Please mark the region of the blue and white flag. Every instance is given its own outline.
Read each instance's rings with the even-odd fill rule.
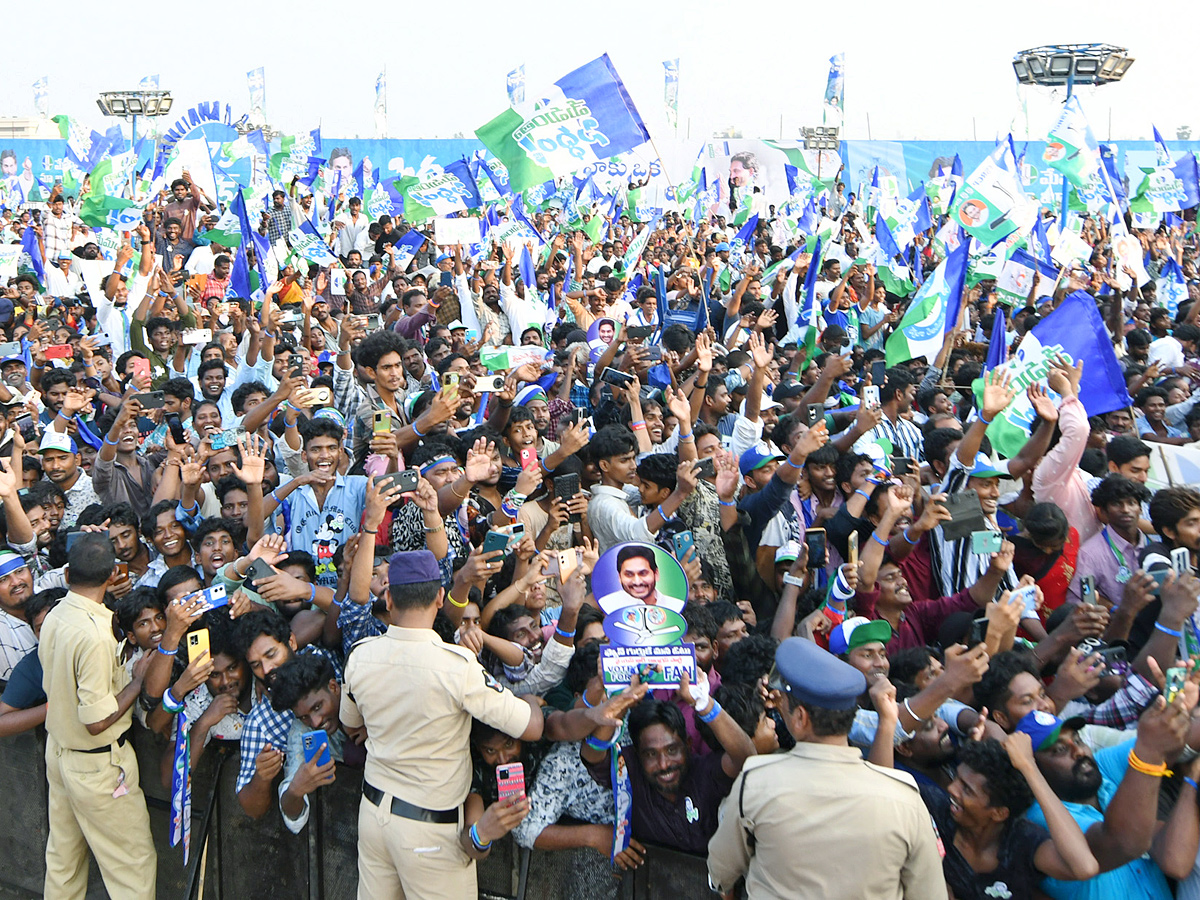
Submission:
[[[1051,252],[1052,248],[1048,238],[1044,218],[1039,215],[1035,220],[1034,224],[1029,234],[1026,238],[1026,243],[1031,255],[1035,258],[1044,263],[1052,265]]]
[[[44,118],[48,117],[49,111],[48,86],[48,76],[42,76],[32,84],[34,105],[38,115]]]
[[[425,236],[419,231],[412,229],[403,236],[394,246],[394,259],[393,263],[400,272],[404,272],[413,259],[420,250],[426,240]]]
[[[1186,280],[1180,266],[1174,258],[1167,256],[1159,272],[1159,276],[1156,280],[1156,295],[1159,303],[1164,306],[1174,320],[1178,311],[1179,305],[1188,299],[1189,294]]]
[[[838,53],[830,58],[830,66],[824,98],[825,106],[835,109],[840,113],[844,110],[844,53]]]
[[[386,73],[382,72],[377,75],[375,86],[375,97],[373,111],[376,139],[382,139],[387,137],[387,120]]]
[[[1170,152],[1162,136],[1156,126],[1152,125],[1156,154],[1156,161],[1158,166],[1171,166],[1173,162]]]
[[[1033,383],[1044,383],[1055,356],[1061,354],[1069,365],[1081,359],[1086,361],[1079,389],[1079,398],[1090,417],[1132,405],[1121,369],[1114,352],[1111,339],[1093,298],[1083,290],[1073,293],[1023,337],[1013,357],[1004,365],[1017,392],[1013,401],[988,427],[987,434],[997,452],[1008,459],[1014,457],[1028,439],[1035,413],[1025,391]],[[982,382],[976,381],[977,394]]]
[[[756,212],[743,224],[730,243],[730,261],[738,261],[753,245],[754,235],[759,221],[759,217]]]
[[[247,80],[250,99],[250,110],[259,118],[265,117],[265,67],[259,67],[247,72]]]
[[[336,256],[331,252],[319,234],[308,221],[302,221],[299,227],[290,231],[288,237],[292,252],[311,263],[323,266],[329,266],[334,264],[338,261]]]
[[[628,152],[649,141],[650,136],[629,94],[606,54],[557,80],[545,93],[547,101],[534,109],[507,109],[477,130],[476,134],[493,155],[507,167],[511,188],[517,192],[555,177],[569,175],[599,161]]]
[[[961,309],[963,290],[968,260],[969,242],[961,240],[960,245],[943,260],[914,296],[906,312],[885,344],[886,361],[889,367],[905,361],[922,357],[932,361],[941,349],[947,333],[956,326]]]
[[[160,86],[160,76],[156,74],[154,75],[147,75],[140,79],[139,84],[139,89],[144,90],[158,90]]]
[[[515,69],[509,72],[506,77],[506,85],[510,106],[517,107],[525,102],[525,67],[523,63]]]
[[[880,248],[886,256],[889,263],[894,261],[896,257],[901,256],[902,252],[882,215],[877,212],[876,219],[875,236]]]
[[[668,124],[673,128],[677,127],[678,119],[679,60],[679,58],[663,61],[664,73],[664,102]]]

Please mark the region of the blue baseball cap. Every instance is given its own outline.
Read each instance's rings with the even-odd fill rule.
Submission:
[[[1002,477],[1008,477],[1009,473],[1005,470],[1000,469],[997,465],[987,454],[981,452],[977,453],[973,467],[969,473],[969,477],[981,478]]]
[[[1044,711],[1034,710],[1025,715],[1017,724],[1014,731],[1029,734],[1034,751],[1041,751],[1046,749],[1057,741],[1060,733],[1063,728],[1077,732],[1087,721],[1082,717],[1072,717],[1065,720]]]
[[[318,356],[317,363],[318,365],[333,364],[336,358],[336,354],[331,351],[323,351]]]
[[[728,251],[732,248],[728,242],[721,242],[716,245],[713,249],[718,252],[724,251]]]
[[[784,456],[773,452],[765,443],[758,443],[745,450],[739,458],[739,472],[744,476],[773,460],[782,460]]]

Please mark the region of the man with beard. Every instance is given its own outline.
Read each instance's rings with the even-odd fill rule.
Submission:
[[[151,560],[151,551],[141,539],[139,531],[140,519],[132,507],[126,503],[117,503],[103,510],[101,516],[108,522],[108,531],[117,561],[118,568],[124,567],[125,577],[114,582],[109,591],[116,597],[121,597],[130,592],[134,586],[147,571]]]
[[[280,613],[265,609],[255,609],[238,619],[235,639],[237,656],[245,660],[255,680],[252,705],[244,723],[240,741],[240,766],[236,787],[239,803],[248,815],[257,818],[265,814],[272,800],[272,784],[283,768],[289,733],[294,716],[291,710],[276,711],[270,702],[269,693],[275,671],[296,656],[298,645],[287,621]],[[324,651],[307,648],[305,652],[312,652],[324,655]]]
[[[324,340],[324,350],[336,350],[338,338],[338,324],[331,316],[329,302],[322,297],[315,297],[311,305],[311,310],[304,318],[302,328],[302,344],[308,347],[311,330],[311,320],[315,319]]]
[[[24,605],[34,593],[33,577],[27,564],[19,554],[6,550],[0,552],[0,680],[7,681],[17,663],[37,646],[37,640],[25,616]]]
[[[708,679],[690,685],[685,674],[675,697],[695,709],[697,719],[707,724],[725,752],[694,758],[690,751],[684,716],[677,704],[648,697],[628,712],[628,727],[633,743],[621,752],[632,796],[630,848],[640,849],[640,842],[649,841],[703,856],[717,827],[717,811],[747,759],[756,753],[750,736],[708,694]],[[581,748],[581,756],[593,779],[603,787],[612,787],[610,752],[616,737],[614,726],[598,727]]]
[[[1193,784],[1184,783],[1174,809],[1160,830],[1157,815],[1163,777],[1171,774],[1167,767],[1184,749],[1192,703],[1180,691],[1170,704],[1160,696],[1139,719],[1136,739],[1094,752],[1079,738],[1082,719],[1062,720],[1038,709],[1028,713],[1016,726],[1030,736],[1038,769],[1084,833],[1102,873],[1085,883],[1046,878],[1040,889],[1055,899],[1086,898],[1093,900],[1120,900],[1135,897],[1169,900],[1173,896],[1161,865],[1175,877],[1188,873],[1195,856],[1196,803],[1195,766],[1186,767]],[[1171,861],[1184,831],[1194,835],[1185,867]],[[1048,819],[1041,804],[1035,804],[1026,815],[1034,823],[1045,827]]]

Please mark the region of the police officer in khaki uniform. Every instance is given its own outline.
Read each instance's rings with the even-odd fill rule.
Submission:
[[[112,614],[102,603],[109,583],[118,579],[113,548],[106,533],[86,533],[71,548],[66,576],[70,590],[62,602],[45,617],[38,650],[43,670],[43,687],[48,699],[46,760],[49,785],[49,824],[44,891],[46,899],[83,898],[87,889],[88,847],[95,856],[109,894],[113,899],[155,898],[156,857],[134,749],[128,739],[133,706],[141,690],[141,669],[132,681],[118,659]]]
[[[431,628],[445,597],[435,556],[427,550],[395,553],[390,559],[387,604],[388,632],[356,644],[346,663],[340,720],[349,731],[365,726],[367,754],[359,816],[359,897],[365,900],[473,898],[477,895],[475,860],[483,852],[469,853],[462,809],[470,787],[469,733],[473,717],[525,742],[540,739],[545,719],[537,706],[505,690],[486,673],[470,651],[444,642]]]
[[[745,874],[749,900],[806,897],[852,897],[858,900],[945,900],[947,893],[937,841],[930,818],[914,782],[907,774],[871,765],[847,742],[858,698],[867,688],[862,673],[806,639],[789,637],[776,650],[776,667],[783,683],[785,722],[798,743],[791,752],[749,758],[724,804],[720,824],[709,845],[708,867],[711,886],[725,894]]]

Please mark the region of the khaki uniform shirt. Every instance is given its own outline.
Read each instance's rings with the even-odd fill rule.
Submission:
[[[471,652],[443,641],[432,629],[410,629],[391,625],[385,634],[358,642],[347,660],[339,719],[349,729],[365,725],[367,731],[364,781],[384,792],[418,806],[436,810],[452,810],[463,803],[469,791],[471,776],[469,737],[472,718],[476,718],[513,737],[521,735],[528,726],[532,710],[528,703],[506,690],[487,674]]]
[[[92,736],[85,726],[102,721],[118,710],[117,696],[130,682],[129,674],[118,658],[112,613],[103,605],[69,591],[62,602],[46,616],[42,629],[38,650],[43,669],[43,688],[48,700],[46,730],[60,746],[76,750],[100,748],[113,743],[131,727],[132,707],[101,733]]]
[[[745,874],[749,899],[808,897],[852,897],[858,900],[897,900],[901,899],[944,900],[948,896],[932,821],[910,776],[866,763],[857,748],[801,743],[788,753],[748,759],[723,806],[720,824],[709,845],[708,868],[711,882],[721,893],[732,889],[738,877]],[[798,847],[810,848],[812,852],[796,853]]]

